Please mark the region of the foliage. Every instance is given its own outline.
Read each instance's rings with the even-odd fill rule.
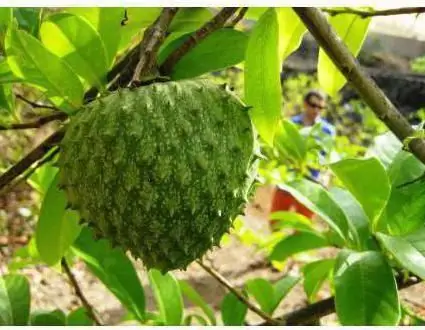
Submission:
[[[337,316],[341,325],[397,325],[409,318],[413,325],[423,321],[402,305],[398,290],[409,273],[425,280],[424,218],[423,181],[400,186],[422,175],[425,166],[406,151],[392,133],[384,131],[383,126],[363,101],[341,105],[337,94],[347,81],[324,52],[320,51],[317,78],[300,75],[280,81],[281,63],[299,47],[301,39],[307,29],[291,8],[250,8],[246,14],[251,24],[222,25],[194,46],[175,64],[169,76],[173,80],[205,76],[212,80],[231,83],[243,101],[252,108],[248,110],[261,144],[256,156],[261,159],[257,185],[273,184],[290,193],[318,216],[318,220],[313,222],[294,212],[278,212],[270,216],[277,221],[277,231],[265,238],[246,228],[238,216],[230,234],[261,251],[274,266],[306,255],[310,257],[297,276],[282,273],[277,281],[272,282],[260,277],[248,279],[236,292],[227,292],[220,304],[220,321],[214,310],[189,282],[179,280],[175,272],[162,273],[154,268],[147,272],[148,284],[140,280],[133,262],[123,249],[111,247],[107,240],[95,240],[91,230],[80,223],[78,213],[68,210],[66,197],[58,185],[56,157],[25,177],[40,199],[34,236],[8,263],[8,273],[0,276],[0,325],[92,325],[94,321],[85,306],[66,313],[60,310],[40,311],[32,309],[29,279],[19,273],[22,267],[42,264],[60,270],[60,263],[83,262],[94,276],[117,298],[128,313],[126,319],[146,325],[245,325],[252,310],[259,309],[265,320],[279,317],[278,307],[296,285],[301,284],[310,303],[317,301],[322,288],[327,284],[334,296]],[[107,73],[142,39],[143,34],[161,13],[161,8],[72,8],[55,10],[28,8],[2,8],[0,12],[0,44],[3,56],[0,60],[0,122],[17,123],[24,112],[22,99],[17,100],[13,91],[17,88],[71,116],[80,111],[88,91],[96,87],[100,98],[111,86]],[[319,123],[307,129],[299,127],[286,118],[297,112],[296,105],[302,104],[302,96],[309,87],[320,87],[332,94],[326,116],[337,128],[338,136],[335,141],[324,136]],[[179,11],[169,27],[169,33],[154,59],[160,64],[192,37],[194,32],[212,18],[215,12],[206,8],[186,8]],[[357,16],[342,14],[327,18],[354,56],[360,51],[371,19],[361,19]],[[309,177],[311,168],[330,172],[333,181],[327,187]],[[19,157],[5,153],[0,166],[7,168]],[[148,310],[146,287],[154,293],[155,309]],[[361,114],[364,122],[360,123],[346,115],[348,105],[352,114]],[[333,249],[335,256],[319,258],[320,249]],[[184,309],[187,300],[197,307],[195,312]],[[35,115],[44,115],[39,108],[33,108]]]

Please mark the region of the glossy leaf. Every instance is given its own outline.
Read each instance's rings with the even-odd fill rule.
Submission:
[[[403,235],[408,234],[417,230],[425,225],[425,201],[423,197],[425,193],[425,187],[423,181],[419,181],[403,187],[393,187],[389,200],[379,221],[380,229],[385,225],[390,235]],[[403,168],[403,172],[407,170],[407,168]]]
[[[371,18],[363,18],[357,15],[349,14],[333,15],[328,20],[345,45],[354,56],[357,56],[366,37]],[[318,79],[321,86],[327,93],[333,97],[337,95],[338,91],[343,87],[346,82],[345,78],[322,48],[319,51],[318,66]]]
[[[302,270],[304,277],[304,290],[306,293],[309,301],[312,302],[316,301],[316,296],[325,281],[330,275],[333,269],[335,261],[334,259],[323,259],[308,264],[303,267]]]
[[[320,248],[325,247],[329,245],[326,239],[322,235],[311,232],[300,232],[295,234],[288,236],[284,238],[278,243],[274,247],[269,257],[270,260],[279,261],[284,261],[289,257],[293,255],[298,253]]]
[[[301,214],[294,212],[278,211],[270,214],[269,216],[270,220],[279,220],[279,228],[291,228],[296,230],[307,231],[314,231],[310,220]]]
[[[30,309],[31,299],[29,282],[25,276],[21,275],[6,275],[0,278],[0,325],[5,325],[24,326],[28,324]]]
[[[292,159],[300,164],[304,161],[307,154],[307,146],[304,139],[300,134],[298,129],[295,124],[288,120],[283,120],[279,123],[274,140],[274,147],[278,150],[282,157],[288,157]]]
[[[303,36],[306,32],[308,30],[291,7],[284,7],[277,10],[278,14],[279,24],[279,52],[281,60],[284,60],[300,46]]]
[[[43,164],[45,165],[39,167],[30,177],[28,181],[31,186],[32,186],[40,192],[44,194],[45,194],[50,186],[59,170],[59,168],[55,166],[54,166],[50,163]]]
[[[260,306],[261,310],[270,315],[273,311],[274,303],[274,288],[270,282],[262,278],[256,278],[250,280],[246,282],[245,286],[248,293],[253,296]]]
[[[124,29],[121,23],[124,17],[125,8],[111,7],[92,7],[88,8],[84,7],[75,7],[73,8],[68,8],[66,11],[82,17],[88,21],[100,37],[106,53],[106,66],[109,68],[113,63],[118,50],[121,39],[121,31]]]
[[[10,23],[12,22],[13,12],[12,8],[8,7],[1,7],[0,10],[0,37],[2,38],[6,32],[7,29]]]
[[[248,38],[245,33],[232,29],[224,28],[216,31],[203,40],[182,58],[173,68],[171,76],[174,80],[196,77],[205,73],[222,69],[236,64],[243,61],[247,44]]]
[[[66,317],[64,313],[60,310],[55,310],[51,312],[36,312],[31,315],[31,325],[34,326],[65,326],[66,324]]]
[[[266,7],[249,7],[244,17],[247,19],[257,20],[266,12],[268,8]]]
[[[0,84],[4,84],[11,83],[21,82],[23,79],[16,76],[14,74],[10,68],[7,59],[3,59],[0,63]]]
[[[212,13],[208,8],[196,7],[191,8],[180,8],[170,25],[169,30],[171,32],[183,31],[187,32],[196,30],[205,24],[209,20],[213,17]]]
[[[40,211],[40,214],[35,233],[37,248],[41,258],[49,265],[53,265],[59,262],[78,236],[81,229],[79,222],[79,216],[77,212],[67,209],[67,199],[64,191],[58,188],[58,182],[59,178],[57,174],[46,192]]]
[[[280,80],[281,62],[279,54],[279,28],[278,15],[275,8],[269,8],[261,17],[256,24],[251,32],[246,51],[245,60],[244,80],[245,92],[245,100],[248,105],[253,107],[250,111],[251,118],[259,134],[268,145],[273,145],[274,138],[280,117],[282,102],[282,97]]]
[[[181,325],[183,321],[183,300],[178,282],[171,273],[161,274],[161,272],[155,269],[151,269],[149,272],[149,279],[162,320],[167,325]]]
[[[376,158],[370,158],[366,159],[346,159],[330,165],[331,169],[355,198],[359,201],[368,216],[371,223],[373,224],[380,215],[386,204],[390,195],[390,184],[385,169],[380,161]]]
[[[107,56],[105,48],[100,36],[94,28],[85,20],[75,15],[68,13],[58,13],[48,17],[41,26],[40,31],[40,36],[42,41],[46,48],[54,54],[61,58],[80,76],[91,86],[102,88],[106,82],[106,74],[108,70]]]
[[[275,295],[274,296],[274,303],[272,311],[274,312],[276,310],[280,303],[292,289],[299,281],[301,278],[297,276],[291,276],[287,275],[276,282],[273,285]]]
[[[332,198],[339,206],[344,213],[347,219],[350,229],[350,238],[351,240],[359,250],[366,250],[371,248],[371,233],[369,229],[369,221],[367,216],[364,210],[360,204],[350,192],[344,189],[337,187],[332,187],[329,191]]]
[[[417,178],[422,175],[425,171],[425,165],[418,160],[414,155],[408,152],[401,150],[396,155],[391,163],[388,167],[387,171],[389,179],[391,183],[392,187],[396,187],[405,183],[413,180]]]
[[[365,156],[368,158],[375,157],[381,161],[385,168],[387,168],[395,158],[402,148],[402,144],[398,138],[390,131],[383,134],[379,135],[374,138],[372,146],[368,148]]]
[[[202,297],[193,287],[189,285],[186,281],[180,280],[179,283],[180,288],[184,296],[185,296],[194,304],[199,307],[200,307],[207,317],[210,323],[210,325],[216,325],[216,320],[215,315],[213,310],[205,301]]]
[[[122,250],[118,249],[112,249],[106,240],[94,240],[91,231],[85,226],[73,246],[73,250],[77,256],[83,259],[92,273],[101,280],[104,284],[139,321],[143,322],[145,314],[145,298],[144,291],[133,264]]]
[[[341,239],[346,240],[348,236],[349,226],[348,221],[344,213],[340,207],[332,198],[329,192],[319,184],[306,180],[296,180],[283,185],[279,185],[280,188],[289,192],[300,202],[315,213],[319,215],[339,236]]]
[[[36,37],[38,36],[41,18],[42,8],[32,8],[15,7],[13,10],[13,14],[15,18],[16,18],[18,22],[19,28],[24,30]]]
[[[66,325],[69,326],[89,326],[93,325],[93,321],[88,315],[85,308],[81,307],[74,310],[67,315]]]
[[[400,318],[400,307],[396,283],[392,270],[381,253],[372,251],[362,252],[354,252],[342,251],[339,255],[337,261],[334,274],[335,296],[335,305],[338,318],[342,325],[358,326],[361,325],[397,325]]]
[[[200,325],[204,326],[208,326],[208,322],[200,315],[191,313],[193,314],[186,315],[183,322],[183,325],[188,326],[192,325],[192,320],[196,320]]]
[[[378,238],[389,252],[393,255],[402,266],[423,279],[425,279],[425,227],[422,228],[413,233],[406,235],[395,237],[380,233],[376,233]]]
[[[0,83],[0,117],[3,116],[12,116],[14,113],[14,95],[12,92],[12,86],[8,84],[5,84],[1,85]]]
[[[5,44],[8,63],[14,75],[26,80],[29,83],[37,86],[46,92],[48,97],[56,104],[60,105],[62,100],[66,101],[66,106],[78,109],[81,106],[83,97],[83,87],[78,77],[66,63],[58,57],[47,50],[37,39],[25,32],[11,28],[8,32]],[[63,109],[70,111],[65,106]]]
[[[238,326],[243,325],[247,312],[247,306],[236,297],[233,293],[229,292],[223,299],[220,307],[221,311],[221,317],[224,325],[229,326]]]

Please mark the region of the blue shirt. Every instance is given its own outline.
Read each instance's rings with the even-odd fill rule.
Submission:
[[[327,121],[322,118],[318,117],[315,122],[315,123],[319,123],[321,124],[322,132],[333,137],[337,134],[336,133],[334,126]],[[291,121],[299,125],[304,126],[303,119],[303,114],[292,116]],[[312,177],[313,178],[317,180],[319,176],[320,172],[319,170],[311,168],[309,168],[310,173]],[[324,156],[326,153],[323,149],[320,153]]]

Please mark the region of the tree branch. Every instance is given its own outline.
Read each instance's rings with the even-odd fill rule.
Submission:
[[[374,10],[370,11],[357,9],[353,8],[335,9],[331,8],[323,8],[322,10],[328,13],[332,16],[340,14],[354,14],[359,16],[363,18],[378,16],[392,16],[396,15],[415,14],[420,14],[425,12],[425,7],[404,7],[400,8],[395,8],[383,10]]]
[[[246,7],[244,7],[240,9],[236,17],[235,17],[226,25],[229,27],[233,27],[241,21],[248,10],[250,8]]]
[[[144,77],[150,75],[156,69],[157,63],[157,53],[165,38],[168,28],[179,8],[173,7],[171,8],[164,8],[159,16],[152,25],[147,28],[144,34],[143,39],[140,45],[140,56],[139,61],[134,71],[132,82],[137,82]]]
[[[51,150],[55,146],[60,142],[64,135],[64,129],[60,129],[51,135],[17,163],[11,167],[4,173],[0,177],[0,192],[10,183],[15,179],[22,174],[36,162],[43,158],[45,154]]]
[[[213,269],[203,263],[199,259],[197,262],[200,266],[220,283],[224,286],[231,292],[243,303],[252,311],[261,317],[265,320],[267,324],[274,325],[284,325],[285,322],[281,320],[275,320],[269,315],[265,313],[260,309],[253,304],[242,294],[229,283],[223,276]]]
[[[29,105],[34,108],[39,108],[50,109],[56,111],[61,111],[57,107],[49,105],[39,104],[41,103],[34,102],[28,99],[22,95],[20,94],[15,94],[15,96],[16,98],[21,100]]]
[[[222,28],[227,21],[238,9],[237,7],[235,8],[224,8],[211,20],[205,24],[199,29],[192,34],[182,45],[169,55],[161,66],[160,71],[163,75],[170,75],[174,66],[177,62],[200,42],[213,32],[220,28]]]
[[[7,126],[4,126],[0,125],[0,131],[7,130],[13,130],[28,129],[39,128],[50,122],[58,120],[64,120],[68,118],[68,115],[62,112],[58,112],[53,114],[37,118],[35,121],[25,123],[21,123],[11,124]]]
[[[74,287],[76,295],[78,296],[82,303],[85,308],[87,315],[93,320],[95,324],[99,326],[103,325],[101,321],[94,311],[93,307],[90,304],[84,295],[80,287],[69,266],[65,258],[61,258],[61,264],[63,269],[67,275],[70,281],[72,286]]]
[[[293,7],[293,9],[316,40],[319,45],[326,53],[339,70],[381,121],[403,142],[408,137],[413,135],[414,130],[407,121],[395,107],[373,80],[364,72],[355,58],[337,35],[332,27],[328,22],[324,14],[316,8],[297,7]],[[410,149],[419,160],[425,163],[425,142],[419,139],[415,139],[409,145]]]
[[[331,314],[335,312],[335,302],[334,296],[312,304],[294,311],[288,313],[275,319],[280,320],[285,320],[287,326],[298,326],[302,325],[311,324],[317,320],[323,317]],[[415,277],[411,277],[406,281],[402,282],[402,277],[397,277],[397,284],[399,290],[407,288],[421,282],[421,280]],[[258,324],[258,326],[273,325],[267,322],[262,322],[264,323]]]

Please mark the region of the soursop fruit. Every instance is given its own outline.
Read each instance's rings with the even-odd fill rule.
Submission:
[[[255,173],[254,149],[256,145],[255,136],[246,106],[228,90],[209,81],[196,79],[174,82],[156,83],[134,89],[124,89],[95,100],[72,117],[61,145],[60,168],[60,185],[65,190],[70,207],[78,210],[82,219],[92,227],[97,237],[108,239],[113,246],[118,246],[130,251],[133,256],[142,260],[147,268],[155,268],[164,272],[175,269],[185,269],[191,262],[200,257],[220,241],[222,235],[228,231],[234,218],[240,213],[252,186]]]

